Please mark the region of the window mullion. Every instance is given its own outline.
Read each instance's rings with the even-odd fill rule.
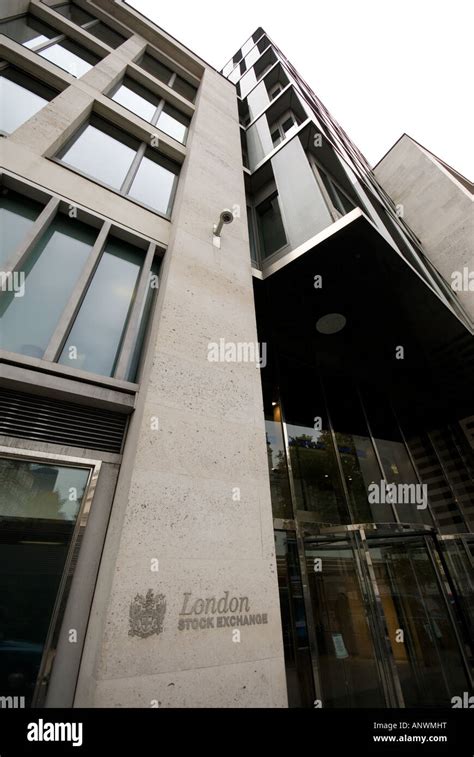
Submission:
[[[150,274],[153,261],[156,249],[156,245],[152,242],[148,248],[143,266],[141,271],[137,289],[132,308],[121,347],[116,369],[114,373],[114,378],[119,379],[125,379],[130,362],[131,357],[136,344],[139,332],[142,313],[146,300]]]
[[[166,103],[164,99],[161,99],[153,116],[150,123],[155,126],[156,126],[160,116]]]
[[[177,76],[176,72],[173,72],[170,78],[167,86],[171,88],[173,88],[173,86],[177,77]]]
[[[120,190],[121,194],[126,195],[130,189],[137,172],[140,163],[145,154],[147,146],[146,142],[142,142],[139,147],[135,156],[131,164]]]
[[[47,40],[47,41],[36,46],[32,48],[27,48],[33,52],[38,53],[51,46],[63,41],[67,38],[65,34],[61,34],[57,36]]]
[[[52,198],[47,204],[34,223],[28,234],[7,263],[5,267],[5,272],[12,272],[18,270],[23,265],[32,249],[46,230],[53,220],[58,210],[60,201],[56,198]]]
[[[331,198],[327,190],[323,180],[319,172],[319,168],[315,159],[310,154],[310,161],[317,184],[325,202],[333,221],[337,221],[339,218],[339,214],[337,213]]]
[[[84,269],[76,284],[71,296],[64,310],[53,334],[43,357],[43,361],[54,362],[58,359],[60,351],[79,310],[105,246],[106,240],[111,227],[111,222],[105,222],[102,226],[87,261]]]

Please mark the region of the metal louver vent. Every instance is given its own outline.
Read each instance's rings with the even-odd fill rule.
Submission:
[[[0,387],[0,434],[57,444],[117,453],[121,452],[127,419],[125,415],[115,412],[98,408],[50,399],[39,395],[33,395],[7,390]]]

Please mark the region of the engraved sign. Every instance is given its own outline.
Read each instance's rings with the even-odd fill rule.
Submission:
[[[219,628],[234,628],[240,626],[250,626],[268,624],[268,613],[255,612],[251,611],[249,599],[247,596],[229,596],[231,592],[227,591],[219,598],[215,596],[203,598],[193,598],[191,591],[184,593],[182,608],[179,615],[178,626],[179,631],[214,629]]]
[[[164,594],[158,594],[155,596],[153,590],[149,589],[145,596],[138,593],[130,604],[129,617],[130,628],[128,634],[131,636],[137,636],[141,638],[146,638],[155,634],[160,634],[163,629],[163,623],[166,610],[166,600]]]

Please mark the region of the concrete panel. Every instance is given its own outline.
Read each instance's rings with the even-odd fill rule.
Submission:
[[[173,214],[169,249],[163,264],[160,291],[143,381],[126,445],[91,616],[76,697],[76,706],[150,706],[150,699],[160,700],[160,706],[286,706],[286,692],[265,435],[259,371],[253,363],[209,362],[209,342],[257,342],[246,219],[237,106],[233,86],[209,69],[204,74]],[[244,608],[265,622],[242,625],[240,642],[233,637],[233,626],[219,626],[216,615],[208,628],[179,629],[185,594],[217,600],[226,594],[245,599]],[[162,631],[143,638],[131,634],[130,607],[136,596],[150,591],[167,598]],[[223,230],[221,250],[212,246],[212,226],[223,207],[241,207],[243,214]],[[160,562],[158,572],[151,569],[154,558]]]
[[[249,95],[247,101],[251,120],[253,120],[269,105],[270,101],[264,81],[262,81],[252,91]]]
[[[274,148],[266,115],[262,115],[246,132],[247,138],[247,145],[249,166],[250,170],[254,170],[257,165],[268,155],[272,152]]]
[[[453,272],[462,272],[464,268],[474,272],[474,210],[473,197],[463,185],[459,182],[430,154],[405,134],[376,167],[375,175],[396,204],[403,204],[405,220],[421,241],[427,255],[451,287]],[[457,295],[472,318],[474,318],[474,292],[460,291]]]
[[[20,15],[27,12],[29,4],[29,0],[2,0],[0,11],[0,19],[6,19],[15,16]]]
[[[256,85],[257,81],[256,75],[253,68],[246,72],[243,76],[240,81],[240,95],[242,99],[246,97],[252,88]]]
[[[98,682],[94,703],[98,707],[119,707],[126,697],[130,707],[141,708],[151,707],[168,708],[199,708],[203,707],[220,708],[261,708],[286,707],[286,697],[281,695],[285,688],[285,682],[279,658],[260,661],[206,668],[201,671],[201,685],[196,687],[193,671],[184,671],[126,679]]]
[[[288,241],[292,250],[331,224],[332,219],[316,181],[307,157],[299,139],[294,138],[272,157],[272,165],[279,196],[279,201],[284,225]]]

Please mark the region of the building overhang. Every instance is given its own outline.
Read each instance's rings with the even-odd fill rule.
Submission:
[[[262,279],[254,279],[260,341],[269,341],[269,354],[273,348],[303,371],[316,369],[326,375],[350,375],[355,381],[370,385],[383,384],[409,417],[415,413],[428,416],[456,413],[461,418],[472,414],[474,375],[474,338],[451,308],[385,239],[360,211],[354,211],[320,234],[317,243],[304,250],[294,251],[262,272]],[[341,330],[328,334],[317,329],[318,322],[334,314],[342,316],[346,323]],[[299,377],[287,365],[285,372],[294,375],[289,379],[297,393]],[[329,318],[329,324],[337,324],[339,319]]]

